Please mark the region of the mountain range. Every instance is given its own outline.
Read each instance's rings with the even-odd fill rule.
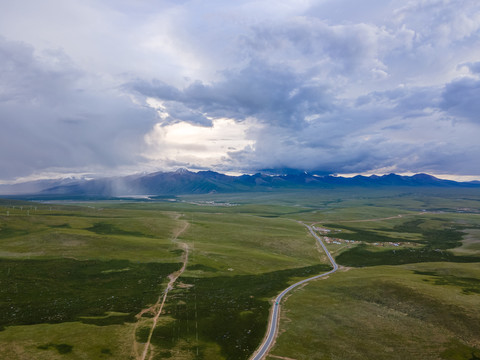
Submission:
[[[364,187],[368,188],[400,186],[405,187],[459,187],[480,188],[480,182],[458,182],[450,180],[443,180],[427,174],[418,174],[411,176],[403,176],[394,174],[365,176],[346,177],[327,175],[323,176],[300,172],[278,175],[259,173],[252,175],[231,176],[211,171],[192,172],[185,169],[180,169],[174,172],[159,172],[147,174],[85,180],[79,179],[45,180],[9,185],[0,185],[0,194],[13,196],[20,195],[29,195],[39,197],[90,197],[94,198],[117,197],[128,197],[136,195],[148,195],[152,196],[194,194],[270,191],[285,189],[311,189],[353,187]]]

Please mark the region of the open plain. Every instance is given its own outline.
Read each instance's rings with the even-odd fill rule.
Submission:
[[[249,194],[215,194],[177,197],[158,201],[119,201],[60,203],[38,203],[0,199],[0,357],[7,359],[244,359],[251,357],[265,335],[273,299],[283,290],[299,280],[329,271],[332,267],[325,253],[303,223],[313,226],[341,267],[336,273],[300,286],[282,300],[277,338],[265,359],[402,359],[406,358],[472,360],[480,358],[480,255],[480,192],[475,189],[362,189],[268,192]]]

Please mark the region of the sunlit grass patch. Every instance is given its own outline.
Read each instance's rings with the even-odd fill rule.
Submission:
[[[9,359],[42,360],[52,360],[73,358],[80,359],[108,359],[131,360],[131,345],[133,338],[133,324],[102,326],[91,325],[78,322],[66,322],[57,324],[44,324],[17,326],[10,326],[0,333],[1,358]]]

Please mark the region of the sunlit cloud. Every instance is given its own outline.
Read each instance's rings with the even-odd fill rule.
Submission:
[[[153,164],[155,164],[160,168],[169,168],[181,165],[193,168],[220,168],[222,163],[228,161],[229,153],[239,151],[254,145],[253,139],[248,139],[248,129],[252,126],[251,122],[246,122],[238,123],[231,119],[217,119],[212,121],[213,125],[210,127],[204,127],[184,122],[163,126],[160,123],[155,126],[152,131],[145,136],[145,140],[148,146],[147,151],[142,155]]]

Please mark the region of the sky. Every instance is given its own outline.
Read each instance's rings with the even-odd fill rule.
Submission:
[[[401,174],[426,173],[457,179],[480,179],[480,2],[476,0],[317,0],[273,1],[165,0],[20,0],[0,2],[0,183],[59,177],[97,177],[188,168],[194,170],[210,169],[226,173],[252,173],[265,169],[298,169],[319,174]]]

